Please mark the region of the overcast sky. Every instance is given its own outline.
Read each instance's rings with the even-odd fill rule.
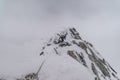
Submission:
[[[106,58],[109,63],[120,73],[120,22],[120,0],[0,0],[0,58],[4,58],[4,56],[2,55],[9,54],[11,55],[13,52],[14,54],[22,52],[36,52],[39,54],[39,46],[41,42],[38,42],[53,35],[55,33],[67,27],[75,27],[80,33],[83,38],[86,39],[92,43],[101,54],[105,58]],[[16,51],[14,50],[17,49]]]

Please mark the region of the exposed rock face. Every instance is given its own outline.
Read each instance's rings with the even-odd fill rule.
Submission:
[[[47,43],[51,45],[47,45],[44,47],[48,48],[47,47],[49,48],[50,46],[54,48],[56,53],[60,55],[66,54],[70,57],[74,59],[82,65],[86,67],[86,69],[88,69],[94,76],[93,75],[94,79],[95,80],[119,80],[119,78],[117,76],[117,72],[110,66],[108,62],[106,62],[104,58],[96,51],[92,44],[82,39],[79,34],[76,30],[75,28],[70,28],[66,30],[60,33],[59,33]],[[48,54],[43,52],[47,49],[44,48],[42,53],[43,53],[46,55]]]
[[[80,37],[78,32],[77,32],[75,28],[70,28],[69,31],[71,32],[71,36],[75,39],[81,39],[81,37]]]
[[[87,65],[85,61],[84,56],[82,53],[78,54],[77,52],[72,51],[68,51],[67,54],[78,61],[78,62],[82,63],[86,68],[87,66]]]

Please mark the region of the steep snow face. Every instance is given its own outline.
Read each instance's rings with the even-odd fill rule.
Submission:
[[[100,54],[97,50],[96,51],[92,44],[86,41],[81,38],[79,33],[77,32],[75,28],[70,28],[55,35],[55,37],[52,37],[43,47],[41,51],[40,56],[42,59],[44,56],[44,60],[46,60],[43,68],[39,74],[39,80],[43,80],[41,79],[48,80],[120,80],[117,76],[117,73],[110,65]]]

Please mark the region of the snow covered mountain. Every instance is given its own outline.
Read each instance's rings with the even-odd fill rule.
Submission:
[[[48,69],[47,71],[43,71],[44,73],[44,75],[43,74],[39,75],[43,78],[39,80],[45,79],[44,80],[119,80],[118,76],[117,78],[117,73],[110,65],[100,54],[94,47],[92,44],[82,39],[80,35],[76,30],[75,28],[70,28],[55,35],[55,37],[52,37],[46,44],[42,49],[42,50],[40,54],[41,57],[45,57],[46,62],[45,63],[47,69]],[[45,76],[45,75],[47,76],[48,74],[49,78],[44,79],[42,76],[46,77]]]
[[[94,47],[91,43],[88,42],[81,38],[80,34],[77,32],[75,28],[69,28],[65,30],[59,33],[58,33],[54,36],[47,42],[43,46],[40,53],[39,58],[37,57],[38,60],[42,62],[39,67],[40,68],[35,70],[38,72],[32,72],[22,76],[19,78],[9,79],[11,78],[5,78],[7,79],[1,78],[0,80],[120,80],[117,75],[117,73],[110,65],[100,54]]]

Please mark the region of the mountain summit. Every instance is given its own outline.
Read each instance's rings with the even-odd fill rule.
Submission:
[[[43,71],[44,75],[41,76],[42,79],[47,80],[120,80],[117,76],[117,73],[110,65],[100,54],[94,47],[92,44],[82,39],[79,33],[80,32],[77,32],[75,28],[69,28],[65,30],[59,33],[58,33],[47,42],[45,46],[44,45],[41,51],[40,56],[41,57],[45,57],[46,62],[45,63],[46,69],[48,69],[47,71]],[[47,75],[50,77],[45,79],[44,78],[44,77],[43,76]],[[41,80],[40,78],[39,80]]]
[[[24,68],[24,70],[23,74],[19,77],[16,76],[10,77],[9,76],[5,77],[0,76],[0,80],[120,80],[117,75],[117,73],[110,65],[100,54],[94,47],[92,44],[82,39],[79,33],[75,28],[68,28],[61,32],[56,34],[44,44],[39,55],[35,56],[32,56],[28,64],[29,64],[30,62],[31,66],[26,67],[31,69],[28,69]],[[40,64],[40,66],[35,64]],[[41,64],[39,63],[42,62]],[[18,74],[17,72],[16,74]],[[23,65],[24,67],[24,64]],[[24,73],[25,72],[27,73]]]

